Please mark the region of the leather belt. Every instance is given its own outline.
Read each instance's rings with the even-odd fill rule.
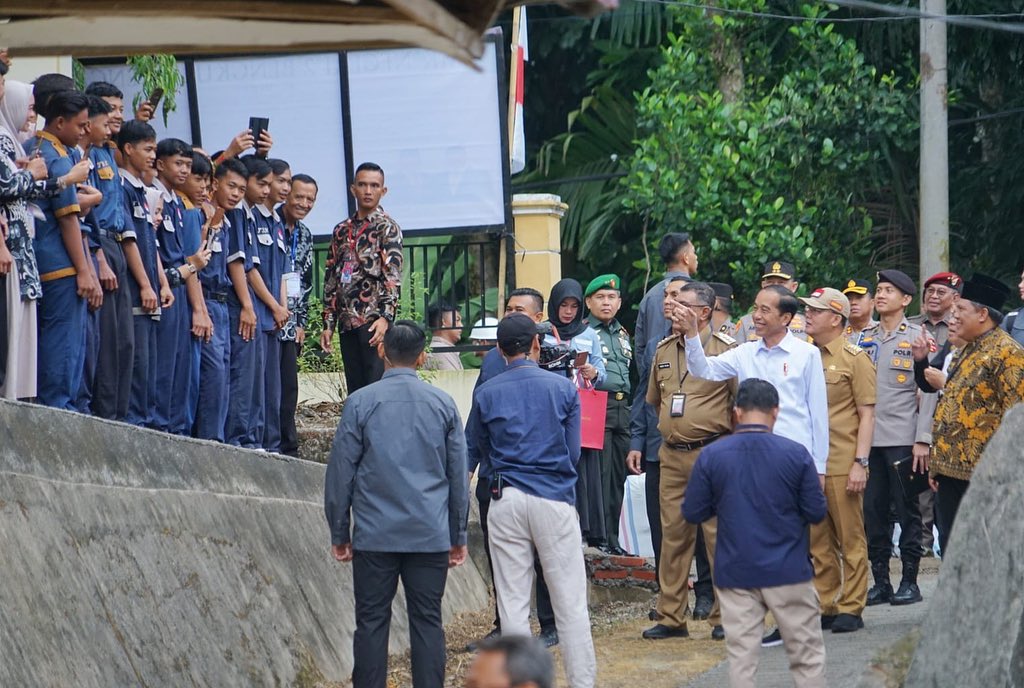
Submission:
[[[101,236],[109,238],[117,242],[122,242],[122,233],[102,228],[96,228],[97,233]]]
[[[700,440],[689,443],[675,443],[665,442],[666,446],[674,450],[681,451],[691,451],[705,446],[728,433],[717,433]]]
[[[628,395],[626,392],[615,392],[613,393],[609,393],[610,398],[613,398],[617,401],[621,401],[627,399]]]
[[[203,288],[203,293],[205,298],[215,302],[222,303],[227,303],[227,294],[223,293],[213,292]]]

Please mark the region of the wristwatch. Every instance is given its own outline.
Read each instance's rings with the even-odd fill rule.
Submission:
[[[386,312],[384,313],[383,313],[381,317],[389,323],[393,323],[394,321],[394,315]]]
[[[869,457],[856,457],[855,460],[856,462],[866,469],[869,467]]]

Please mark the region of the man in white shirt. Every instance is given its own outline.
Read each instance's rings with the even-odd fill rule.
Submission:
[[[773,432],[803,445],[813,457],[820,477],[824,477],[829,447],[828,402],[820,354],[815,346],[799,339],[791,333],[789,326],[799,307],[799,302],[793,293],[781,285],[768,285],[757,294],[753,316],[754,329],[760,340],[743,343],[733,349],[711,358],[706,357],[698,335],[696,314],[685,306],[677,305],[671,317],[686,336],[686,364],[690,374],[707,380],[718,381],[736,377],[741,384],[745,379],[758,378],[771,382],[780,394],[780,412]]]

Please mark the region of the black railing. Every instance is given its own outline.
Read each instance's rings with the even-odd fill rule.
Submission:
[[[451,304],[462,314],[464,336],[468,336],[474,322],[486,316],[501,317],[505,295],[499,293],[499,286],[504,286],[505,293],[515,287],[514,262],[514,245],[510,234],[478,233],[406,238],[404,244],[404,258],[401,315],[426,324],[428,308],[434,303],[443,302]],[[329,248],[329,237],[323,237],[314,247],[314,275],[313,294],[322,300],[324,272]],[[477,351],[490,347],[465,344],[443,349],[447,351]],[[499,278],[502,263],[501,246],[504,241],[506,253],[504,285]]]

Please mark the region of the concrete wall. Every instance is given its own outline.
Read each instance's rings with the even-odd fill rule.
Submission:
[[[354,624],[350,567],[332,561],[322,507],[323,466],[194,440],[182,439],[64,412],[0,400],[0,611],[0,686],[249,686],[294,685],[299,674],[337,681],[347,678],[352,667],[351,640]],[[488,591],[475,566],[463,566],[451,574],[444,605],[446,621],[459,612],[484,608]],[[400,593],[392,626],[391,651],[407,648],[407,625]]]

